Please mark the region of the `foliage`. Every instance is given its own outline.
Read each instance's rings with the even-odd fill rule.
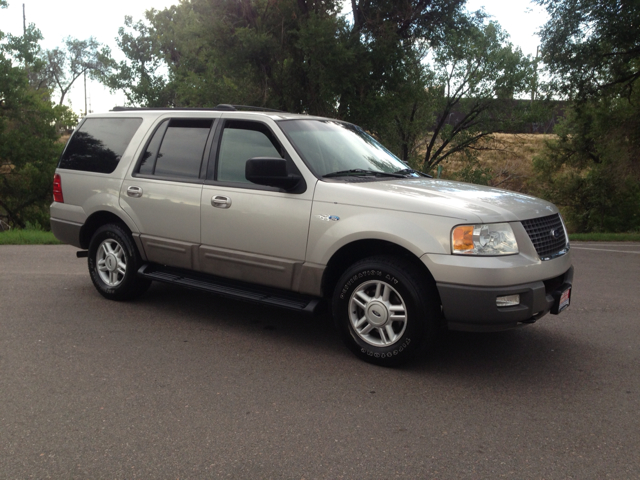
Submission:
[[[163,10],[147,12],[147,21],[134,23],[129,17],[120,31],[119,45],[127,59],[118,65],[108,83],[111,88],[124,90],[130,103],[145,106],[165,106],[188,107],[213,106],[219,103],[246,104],[294,111],[329,112],[335,108],[333,92],[342,77],[338,69],[348,71],[350,57],[343,58],[337,38],[346,24],[337,17],[335,8],[328,1],[314,11],[307,2],[258,0],[250,2],[194,0]]]
[[[640,125],[638,115],[640,108],[640,96],[636,92],[631,99],[619,98],[604,98],[575,106],[567,115],[566,119],[556,129],[558,140],[549,142],[546,151],[534,161],[538,193],[563,207],[571,228],[579,232],[622,232],[640,229],[640,165],[638,158],[640,151]]]
[[[47,96],[50,80],[47,75],[47,67],[42,50],[39,43],[43,38],[40,31],[32,24],[29,24],[22,36],[15,36],[11,34],[6,35],[6,41],[4,46],[5,52],[9,53],[17,64],[23,66],[32,88],[39,90]]]
[[[533,73],[531,61],[509,43],[506,33],[495,23],[483,24],[477,19],[464,28],[451,33],[441,47],[434,52],[433,66],[435,82],[426,87],[429,94],[438,97],[433,100],[437,107],[432,111],[437,114],[431,138],[427,144],[423,162],[425,170],[430,170],[452,154],[474,148],[479,140],[494,132],[507,131],[523,119],[524,112],[521,104],[513,101],[514,97],[526,91],[530,84],[530,78]],[[442,90],[437,89],[439,85],[443,86]]]
[[[86,40],[78,40],[68,36],[65,40],[64,47],[57,47],[52,50],[43,51],[39,43],[43,38],[40,31],[33,24],[29,24],[22,36],[6,35],[4,51],[11,54],[16,63],[23,67],[28,76],[31,87],[45,95],[55,92],[59,95],[58,104],[62,106],[68,93],[77,79],[85,73],[92,79],[101,79],[114,64],[108,47],[102,45],[92,37]]]
[[[418,1],[352,0],[350,17],[341,14],[342,2],[307,0],[248,0],[241,2],[230,0],[189,0],[161,11],[148,10],[145,21],[134,22],[129,16],[119,34],[119,45],[127,59],[118,64],[106,81],[111,88],[124,91],[130,104],[144,106],[203,107],[226,103],[251,105],[339,118],[361,125],[380,139],[402,158],[430,170],[449,154],[472,147],[478,139],[519,119],[518,115],[504,113],[513,109],[510,103],[491,102],[496,97],[511,99],[525,88],[532,71],[530,61],[508,43],[506,35],[496,24],[485,24],[483,14],[467,14],[463,9],[464,0],[422,0]],[[426,144],[422,140],[429,135],[434,139]]]
[[[102,45],[92,37],[86,40],[79,40],[71,37],[67,37],[63,48],[58,47],[45,53],[43,61],[45,65],[45,71],[49,86],[57,90],[60,96],[57,104],[62,105],[66,96],[77,79],[84,74],[93,79],[101,79],[112,65],[112,61],[109,48]]]
[[[580,232],[598,232],[603,231],[622,232],[640,229],[640,94],[638,90],[640,59],[640,5],[636,2],[581,0],[546,0],[538,2],[546,5],[551,16],[542,33],[544,60],[553,75],[550,90],[572,99],[572,107],[565,120],[555,129],[559,136],[535,162],[536,178],[540,193],[563,207],[572,228]]]
[[[481,185],[490,185],[495,176],[492,167],[482,164],[478,157],[478,153],[472,149],[461,150],[457,159],[461,166],[456,172],[451,175],[452,179],[459,181]]]
[[[74,115],[65,107],[52,105],[49,99],[49,91],[45,89],[36,89],[29,83],[29,58],[24,52],[38,52],[38,46],[30,46],[22,39],[11,37],[7,43],[0,44],[0,212],[11,226],[24,228],[28,222],[48,226],[48,206],[51,201],[51,184],[55,167],[63,145],[58,143],[59,133],[56,125],[62,124],[66,125],[74,123]],[[16,54],[16,45],[21,48]],[[29,29],[33,34],[36,29]],[[27,38],[38,38],[37,35]]]
[[[151,32],[151,28],[142,20],[134,24],[131,16],[125,16],[125,26],[119,29],[118,45],[126,57],[124,61],[114,64],[115,68],[104,79],[107,86],[114,90],[123,91],[129,104],[150,107],[156,107],[177,106],[171,83],[165,80],[164,69],[165,63],[160,48],[157,36]],[[148,18],[152,17],[156,11],[152,10],[146,13]],[[169,7],[173,10],[177,7]]]
[[[553,77],[552,90],[570,98],[578,100],[610,93],[626,95],[630,93],[640,76],[640,5],[637,1],[617,0],[535,0],[541,5],[545,6],[551,18],[541,31],[542,49],[543,58],[549,73]]]

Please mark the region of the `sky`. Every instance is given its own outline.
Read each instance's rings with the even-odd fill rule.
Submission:
[[[173,4],[178,4],[180,0],[111,0],[107,2],[92,0],[9,0],[9,8],[0,10],[0,31],[21,36],[23,27],[23,3],[25,7],[27,24],[32,23],[40,30],[44,38],[42,48],[51,49],[62,45],[65,38],[69,36],[82,40],[93,36],[97,41],[110,46],[114,57],[123,60],[115,41],[119,27],[124,26],[124,15],[131,15],[135,21],[143,18],[146,10],[153,8],[161,10]],[[543,9],[527,0],[468,0],[466,9],[473,11],[482,8],[510,34],[512,44],[520,47],[525,54],[535,55],[539,40],[535,34],[548,18]],[[87,102],[91,112],[105,112],[117,105],[124,105],[125,98],[121,92],[111,93],[99,83],[87,80]],[[84,87],[80,78],[74,85],[66,103],[80,115],[84,110]]]

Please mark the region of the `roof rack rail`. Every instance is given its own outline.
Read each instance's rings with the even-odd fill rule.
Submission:
[[[238,111],[239,110],[255,111],[266,112],[278,112],[283,113],[283,110],[274,109],[263,107],[259,107],[244,105],[220,104],[214,108],[219,109],[226,109]]]
[[[134,107],[116,106],[109,110],[113,112],[124,111],[171,111],[175,110],[198,111],[246,111],[269,112],[277,112],[282,113],[284,111],[262,107],[258,107],[243,105],[220,104],[214,107],[204,108],[199,108],[187,107],[183,108],[179,107],[178,108],[170,107]]]

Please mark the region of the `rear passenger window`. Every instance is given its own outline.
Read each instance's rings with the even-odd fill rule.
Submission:
[[[199,179],[203,156],[213,121],[212,119],[172,119],[164,122],[157,128],[145,151],[142,156],[137,172],[137,174],[161,177],[188,179]]]
[[[62,156],[58,168],[101,173],[112,173],[116,168],[122,156],[142,122],[141,118],[87,118],[71,138]]]

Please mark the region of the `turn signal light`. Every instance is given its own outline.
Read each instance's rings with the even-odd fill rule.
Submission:
[[[474,227],[471,225],[457,226],[453,231],[453,248],[454,252],[458,252],[470,250],[474,249],[473,235]]]

